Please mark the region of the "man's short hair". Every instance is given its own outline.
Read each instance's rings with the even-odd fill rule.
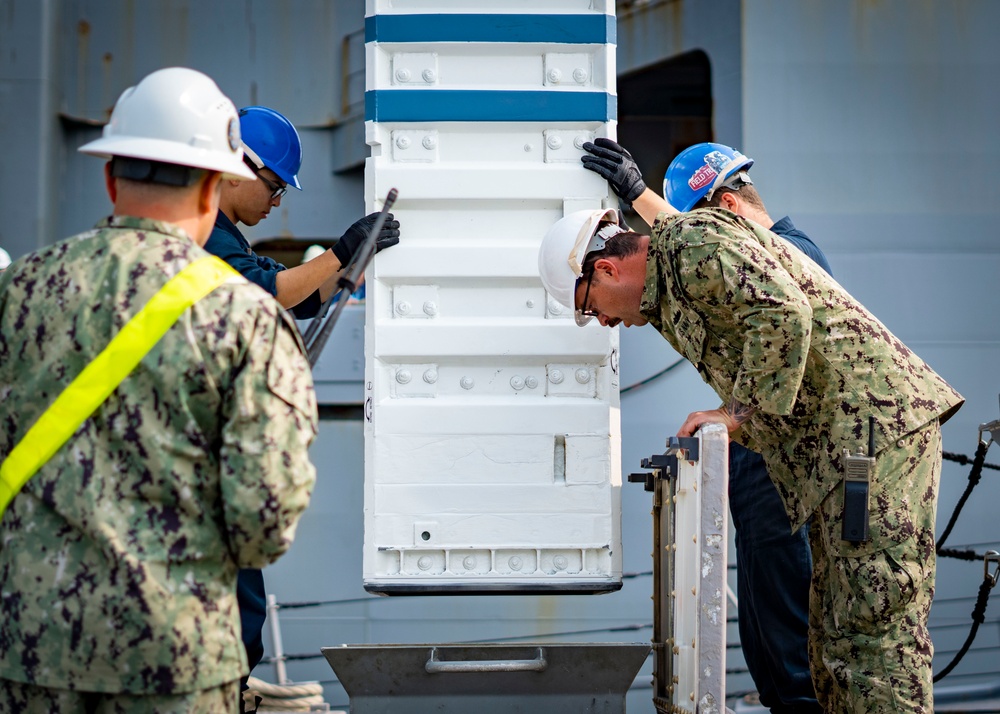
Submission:
[[[615,235],[607,239],[605,246],[600,250],[592,251],[586,257],[582,269],[582,277],[586,277],[593,273],[596,261],[603,258],[625,258],[639,251],[641,245],[640,240],[643,235],[631,231],[627,231]]]
[[[753,185],[748,184],[744,184],[736,188],[725,186],[721,187],[714,192],[711,199],[703,198],[698,201],[691,209],[713,207],[717,207],[721,205],[721,196],[725,193],[732,193],[737,195],[749,204],[762,211],[766,211],[763,201]]]

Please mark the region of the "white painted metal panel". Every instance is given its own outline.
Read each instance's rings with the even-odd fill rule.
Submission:
[[[383,593],[433,591],[607,592],[621,586],[618,334],[595,325],[577,328],[570,312],[547,297],[537,273],[537,250],[545,230],[568,211],[612,205],[605,183],[581,167],[582,143],[614,132],[614,4],[575,0],[532,2],[418,2],[369,0],[366,22],[367,83],[366,134],[372,154],[366,169],[366,200],[373,211],[392,187],[400,192],[394,211],[403,226],[401,244],[378,256],[366,279],[365,589]]]
[[[690,462],[679,456],[675,501],[675,547],[673,609],[674,674],[675,684],[673,703],[677,711],[705,714],[718,714],[725,711],[726,619],[727,607],[726,580],[728,513],[728,455],[729,435],[722,424],[708,424],[699,431],[699,459]]]
[[[652,469],[652,473],[629,476],[631,481],[644,483],[646,491],[653,492],[654,668],[653,699],[656,712],[718,714],[726,711],[727,575],[729,434],[723,424],[706,424],[691,438],[668,439],[668,452],[642,460],[643,468]]]

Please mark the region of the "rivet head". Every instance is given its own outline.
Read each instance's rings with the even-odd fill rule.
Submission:
[[[509,559],[508,564],[511,570],[516,571],[520,571],[523,567],[523,562],[521,558],[517,556],[513,556]]]
[[[395,76],[398,82],[407,82],[411,79],[411,74],[409,70],[404,68],[396,69]]]
[[[581,384],[585,384],[589,382],[591,378],[590,370],[584,368],[580,368],[575,371],[575,377],[577,382]]]
[[[400,315],[407,315],[411,311],[411,307],[409,303],[405,301],[400,301],[396,306],[396,312]]]
[[[559,150],[562,146],[562,140],[559,136],[553,135],[547,138],[546,142],[548,147],[553,150]]]
[[[463,376],[460,381],[460,386],[464,389],[469,390],[473,388],[475,384],[474,379],[467,376]]]
[[[534,148],[532,144],[528,143],[526,143],[523,147],[524,152],[528,153],[532,152]]]
[[[549,375],[549,380],[554,384],[561,384],[564,380],[564,375],[561,370],[553,370]]]
[[[427,68],[422,71],[421,76],[423,80],[427,83],[432,83],[436,81],[436,73],[433,69]]]
[[[534,308],[536,302],[532,299],[528,299],[526,302],[526,307],[530,308]]]
[[[568,566],[568,562],[567,557],[560,555],[554,557],[553,562],[555,569],[560,570],[565,570]]]
[[[589,73],[586,69],[582,68],[576,68],[573,72],[573,78],[577,83],[582,84],[586,82],[589,78]]]
[[[412,378],[412,373],[408,370],[405,369],[396,371],[396,381],[401,384],[406,384],[410,382]]]
[[[396,140],[396,146],[401,149],[407,149],[411,145],[411,141],[409,137],[405,136],[399,136]]]
[[[548,308],[549,312],[553,315],[561,315],[564,311],[564,306],[557,301],[553,300],[548,300]]]
[[[426,301],[423,305],[423,311],[426,315],[430,316],[434,316],[437,314],[438,310],[435,302],[431,301]]]
[[[902,448],[905,446],[905,442],[903,439],[899,439],[896,444],[898,448]]]
[[[437,146],[437,142],[436,138],[432,135],[426,135],[422,140],[422,145],[425,149],[429,150],[433,150]]]
[[[477,563],[477,559],[473,556],[466,556],[463,560],[463,567],[467,570],[471,570],[475,569]]]
[[[538,386],[538,382],[537,378],[533,376],[528,376],[530,377],[525,378],[525,384],[528,388],[533,389]]]
[[[588,137],[584,135],[580,135],[574,138],[574,147],[577,149],[582,150],[584,144],[588,141]]]
[[[562,76],[562,72],[557,68],[553,68],[548,71],[547,76],[548,80],[552,83],[560,83]]]
[[[429,569],[432,565],[432,559],[427,556],[423,556],[418,559],[417,564],[418,568],[425,571]]]
[[[429,384],[434,384],[438,379],[438,373],[436,369],[428,369],[422,374],[423,381]]]
[[[522,390],[525,385],[524,379],[519,376],[515,376],[511,378],[510,383],[511,387],[516,390]]]

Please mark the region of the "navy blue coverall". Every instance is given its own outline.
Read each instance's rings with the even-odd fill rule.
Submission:
[[[812,563],[807,524],[793,534],[781,499],[769,475],[761,455],[731,441],[729,491],[730,507],[736,531],[737,566],[738,623],[742,647],[749,671],[760,695],[761,704],[780,714],[821,712],[815,696],[809,666],[807,645],[809,592]],[[796,229],[788,217],[783,217],[769,229],[794,245],[832,276],[832,270],[823,252],[803,233]]]

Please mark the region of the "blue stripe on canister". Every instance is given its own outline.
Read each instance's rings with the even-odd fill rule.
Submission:
[[[555,91],[442,90],[434,89],[416,89],[412,90],[378,90],[365,92],[365,121],[391,122],[496,121],[587,121],[606,122],[617,120],[617,96],[603,92]]]
[[[444,42],[608,44],[616,44],[616,24],[614,15],[598,14],[443,14],[384,14],[365,17],[365,42],[389,43]]]

